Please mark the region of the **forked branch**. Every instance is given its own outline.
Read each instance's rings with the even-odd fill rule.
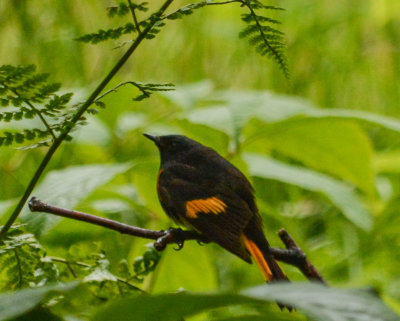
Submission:
[[[173,243],[178,244],[178,249],[182,248],[185,241],[190,240],[196,240],[202,243],[207,243],[208,241],[205,237],[195,232],[176,228],[171,228],[167,230],[150,230],[132,226],[105,218],[77,211],[57,207],[43,202],[36,197],[32,197],[29,202],[29,207],[32,212],[42,212],[73,219],[104,227],[110,229],[126,234],[143,238],[155,240],[154,247],[161,252],[168,244]],[[311,281],[317,281],[326,284],[326,282],[312,264],[308,260],[305,254],[295,242],[286,230],[282,229],[278,233],[282,241],[285,245],[287,249],[275,248],[270,249],[276,260],[295,266]]]

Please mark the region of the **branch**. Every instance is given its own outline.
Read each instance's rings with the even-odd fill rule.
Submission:
[[[172,228],[165,230],[150,230],[132,226],[105,218],[77,211],[65,209],[47,204],[34,197],[32,197],[28,203],[29,207],[32,212],[43,212],[48,213],[81,221],[100,226],[117,231],[121,233],[157,241],[154,244],[155,248],[160,251],[164,249],[169,243],[178,243],[179,249],[183,247],[184,240],[197,240],[203,242],[207,242],[207,240],[202,236],[195,232]]]
[[[203,236],[195,232],[176,228],[171,228],[167,230],[150,230],[132,226],[108,219],[77,211],[65,209],[50,205],[41,201],[37,197],[32,197],[28,203],[29,207],[32,212],[43,212],[82,221],[117,231],[124,234],[155,240],[154,246],[158,251],[162,251],[168,244],[173,243],[178,244],[178,250],[182,248],[185,240],[196,240],[202,243],[210,242]],[[305,254],[297,245],[285,229],[281,229],[278,233],[282,241],[286,246],[287,249],[274,248],[270,248],[271,252],[276,260],[281,261],[296,267],[311,281],[317,281],[326,284],[326,282],[311,263],[307,259]]]
[[[143,94],[147,94],[140,85],[133,81],[127,81],[120,83],[114,87],[105,92],[101,95],[96,98],[95,101],[96,102],[100,101],[103,98],[109,94],[113,92],[117,92],[117,89],[122,86],[128,85],[129,84],[135,86]]]
[[[54,154],[73,128],[90,106],[94,103],[96,99],[116,74],[127,61],[154,26],[154,25],[158,20],[154,19],[138,36],[129,48],[92,93],[85,102],[78,110],[71,120],[69,125],[53,142],[30,181],[23,195],[19,201],[13,212],[5,224],[0,232],[0,241],[4,236],[18,217],[21,211],[33,190]],[[159,18],[171,4],[174,0],[166,0],[156,13]]]
[[[278,234],[282,241],[285,245],[287,249],[286,250],[278,248],[271,248],[271,252],[276,260],[281,261],[294,266],[298,268],[310,281],[316,281],[327,285],[326,281],[325,281],[321,275],[316,269],[311,262],[309,262],[305,254],[285,229],[281,229]]]

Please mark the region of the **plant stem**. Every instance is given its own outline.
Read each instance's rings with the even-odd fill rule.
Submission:
[[[82,116],[92,104],[96,98],[104,89],[115,75],[126,62],[153,27],[157,20],[158,19],[153,19],[142,33],[140,33],[134,42],[126,52],[96,88],[85,102],[79,109],[71,120],[69,126],[54,140],[28,185],[24,193],[10,217],[5,224],[0,232],[0,240],[2,239],[20,214],[25,204],[55,152]],[[166,0],[164,3],[156,13],[159,18],[174,0]]]
[[[69,261],[63,258],[51,256],[46,257],[52,260],[50,261],[66,264],[69,269],[71,273],[75,279],[77,277],[75,273],[71,268],[71,264],[74,264],[81,267],[88,268],[92,268],[92,265],[88,264],[84,262],[76,261]],[[132,284],[127,280],[119,277],[116,277],[117,281],[126,285],[140,292],[145,293],[147,293],[146,292]],[[119,284],[118,287],[120,288]]]
[[[138,34],[141,34],[140,26],[137,19],[135,11],[135,8],[134,8],[132,3],[131,0],[128,0],[130,11],[131,9],[131,12]]]
[[[22,271],[21,262],[19,256],[19,255],[16,248],[13,249],[17,263],[19,276],[18,286],[21,287],[22,285],[23,279],[23,275]]]
[[[242,0],[230,0],[226,1],[216,2],[212,2],[202,1],[195,4],[204,4],[204,6],[219,5],[224,5],[232,3],[242,3]],[[168,19],[171,15],[172,16],[181,10],[186,7],[188,7],[188,5],[186,6],[184,6],[172,12],[167,15],[162,16],[161,19],[162,20]]]

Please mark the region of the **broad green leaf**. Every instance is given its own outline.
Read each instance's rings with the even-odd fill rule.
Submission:
[[[11,207],[15,205],[17,201],[15,199],[11,199],[9,200],[4,200],[0,201],[0,217],[2,217]]]
[[[289,165],[271,158],[257,154],[245,153],[244,158],[248,165],[250,174],[258,177],[276,180],[289,184],[295,185],[305,189],[324,194],[337,208],[341,210],[344,215],[357,226],[365,230],[369,230],[372,225],[372,218],[357,194],[350,186],[326,175],[304,168],[297,166]]]
[[[32,288],[23,289],[18,291],[12,292],[5,292],[0,295],[0,320],[8,320],[19,316],[34,308],[44,300],[51,297],[52,295],[65,293],[75,288],[79,283],[77,282],[73,282],[65,284],[50,285],[42,287]]]
[[[108,182],[115,176],[128,170],[133,165],[129,164],[118,164],[110,165],[103,164],[99,165],[86,165],[69,167],[65,169],[52,171],[48,173],[44,179],[31,195],[38,197],[41,200],[56,206],[72,209],[88,196],[92,192],[98,187]],[[22,221],[28,223],[28,229],[38,235],[45,232],[57,223],[61,218],[51,214],[33,213],[26,207],[25,207],[21,217]]]
[[[379,126],[386,129],[396,132],[400,132],[400,120],[392,117],[383,116],[369,112],[353,110],[339,109],[332,109],[330,110],[317,110],[321,113],[317,113],[314,115],[318,116],[318,115],[336,118],[347,119],[353,119],[359,121],[370,123],[370,124]]]
[[[212,107],[202,108],[193,110],[185,115],[184,119],[186,119],[192,124],[196,124],[205,125],[211,128],[216,129],[227,134],[228,136],[233,137],[236,130],[234,122],[231,111],[227,107],[223,106],[214,106]]]
[[[374,195],[374,174],[371,163],[372,151],[370,142],[366,135],[357,124],[345,120],[326,118],[296,118],[272,124],[268,124],[257,121],[252,122],[250,128],[247,132],[249,141],[256,139],[255,141],[256,149],[263,145],[269,144],[270,148],[300,161],[312,168],[329,173],[338,177],[349,181],[353,183],[369,195]]]
[[[123,321],[133,320],[148,321],[162,320],[163,321],[176,321],[183,317],[193,315],[210,309],[215,308],[238,304],[254,303],[256,300],[236,295],[230,294],[221,295],[215,294],[193,294],[181,292],[183,293],[164,294],[153,296],[140,296],[136,298],[129,298],[115,301],[103,308],[98,309],[93,315],[91,320],[102,321],[116,320]]]
[[[115,130],[118,135],[122,137],[123,136],[129,132],[144,126],[148,121],[148,119],[147,115],[143,113],[131,112],[125,112],[119,116],[117,122],[115,126]]]
[[[153,289],[153,293],[159,293],[174,292],[181,288],[190,291],[207,291],[217,289],[217,280],[215,268],[212,262],[207,246],[202,246],[194,242],[186,242],[181,251],[174,251],[175,244],[170,246],[165,250],[157,268],[157,280]]]
[[[239,112],[244,123],[252,118],[256,118],[265,122],[275,122],[289,119],[295,117],[305,117],[324,118],[361,121],[382,127],[396,132],[400,132],[400,120],[392,117],[383,116],[369,112],[363,111],[344,109],[322,109],[317,107],[311,102],[299,97],[277,94],[266,91],[253,91],[232,93],[231,91],[222,91],[216,93],[216,95],[211,97],[212,100],[219,100],[225,106],[241,106],[242,108],[234,108],[235,112]]]
[[[198,124],[194,122],[191,122],[186,119],[182,119],[178,121],[179,127],[183,130],[185,135],[205,145],[213,148],[217,150],[222,154],[228,150],[230,133],[229,132],[228,125],[225,124],[225,129],[221,128],[212,127],[202,124]]]
[[[74,137],[74,142],[79,144],[86,145],[105,146],[109,144],[111,139],[111,134],[109,129],[104,122],[102,122],[99,118],[91,117],[87,119],[88,123],[83,127],[78,127],[77,130],[72,133],[73,139]]]
[[[139,163],[137,163],[132,171],[132,175],[133,181],[138,193],[140,201],[151,211],[154,213],[164,213],[159,202],[157,194],[156,185],[159,166],[159,159],[158,155],[157,158],[149,158]],[[159,217],[162,219],[166,219],[166,214]],[[155,150],[157,148],[154,146]]]
[[[376,172],[379,173],[400,173],[400,151],[396,150],[395,151],[391,151],[382,153],[378,153],[374,155],[373,162],[373,166]]]
[[[263,285],[241,292],[245,295],[256,299],[268,301],[276,300],[293,306],[300,310],[309,316],[322,321],[343,321],[347,320],[356,321],[360,320],[383,321],[391,321],[400,320],[400,316],[397,315],[388,308],[377,295],[372,293],[372,290],[330,288],[316,283],[309,283],[285,284],[281,284]]]
[[[288,304],[316,320],[327,321],[392,321],[399,320],[398,316],[386,307],[380,299],[366,290],[346,290],[331,288],[316,284],[292,283],[280,283],[260,286],[243,291],[242,294],[206,294],[176,293],[153,296],[142,296],[117,300],[97,310],[92,317],[92,320],[100,321],[105,320],[141,320],[146,321],[159,320],[168,321],[194,315],[212,309],[236,305],[248,305],[262,307],[265,303],[270,302],[274,304],[278,301]],[[270,314],[260,312],[267,321]]]
[[[165,97],[173,103],[183,109],[191,109],[197,104],[198,100],[205,97],[211,93],[213,89],[213,83],[209,80],[204,80],[200,82],[178,86],[177,85],[174,91],[160,92],[161,95]]]

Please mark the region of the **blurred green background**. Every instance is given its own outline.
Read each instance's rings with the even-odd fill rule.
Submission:
[[[158,204],[155,189],[158,161],[157,149],[141,136],[142,132],[161,133],[183,133],[217,149],[252,178],[267,235],[274,246],[282,246],[275,232],[285,226],[330,284],[343,287],[374,286],[391,307],[400,312],[400,186],[399,182],[400,170],[400,2],[396,0],[371,0],[339,1],[312,0],[308,1],[272,1],[287,11],[272,14],[283,23],[278,28],[286,33],[288,59],[291,78],[289,83],[274,62],[258,55],[237,33],[244,27],[240,19],[243,9],[236,5],[204,7],[182,20],[168,22],[156,39],[145,41],[112,82],[109,88],[125,80],[177,84],[176,91],[152,96],[142,102],[131,101],[139,93],[131,87],[124,87],[103,99],[108,107],[91,120],[89,125],[75,132],[74,142],[63,144],[50,163],[49,170],[71,170],[59,173],[60,190],[56,192],[57,184],[38,191],[44,200],[149,228],[168,228],[170,224]],[[118,47],[122,40],[89,45],[72,40],[84,34],[116,26],[126,18],[107,19],[105,9],[112,1],[83,1],[16,0],[0,2],[1,64],[37,64],[39,72],[50,72],[52,80],[62,82],[65,91],[74,91],[74,102],[83,101],[129,46]],[[182,251],[166,250],[156,271],[146,279],[143,288],[154,293],[175,291],[182,288],[194,291],[222,289],[231,291],[262,283],[262,278],[255,266],[250,266],[214,245],[201,246],[188,241]],[[121,235],[82,223],[44,218],[38,223],[25,211],[23,217],[50,255],[67,255],[71,248],[95,243],[106,252],[114,268],[123,257],[130,262],[144,251],[147,241]],[[43,156],[45,149],[27,151],[1,147],[0,160],[0,202],[1,222],[5,221],[16,198],[20,196]],[[82,175],[90,164],[114,164],[129,163],[130,169],[100,168],[89,173],[104,178],[92,183]],[[292,267],[283,266],[292,280],[302,280],[303,276]],[[234,310],[226,312],[216,311],[215,316],[240,313]],[[176,1],[170,9],[186,5],[188,1]],[[152,0],[150,7],[155,8],[162,2]]]

